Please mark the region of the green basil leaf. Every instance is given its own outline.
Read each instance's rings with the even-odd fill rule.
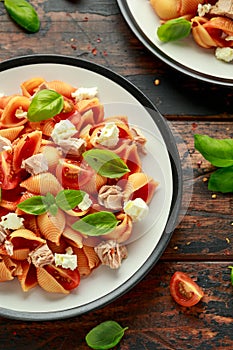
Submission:
[[[206,135],[195,134],[194,136],[195,144],[194,142],[195,147],[203,156],[206,160],[207,160],[213,165],[217,167],[225,167],[232,166],[233,164],[233,139],[223,139],[219,140],[219,139],[212,138]]]
[[[48,209],[49,213],[53,216],[56,216],[58,212],[58,207],[55,203],[51,205],[50,205]]]
[[[124,335],[125,331],[129,328],[128,327],[122,328],[117,322],[113,321],[106,321],[101,323],[89,331],[85,338],[88,346],[93,349],[106,350],[110,349],[117,345],[120,341]]]
[[[190,34],[191,30],[191,22],[181,17],[179,18],[169,20],[157,28],[157,35],[159,39],[163,42],[168,42],[178,40],[186,37]]]
[[[73,229],[78,231],[82,233],[83,234],[90,236],[96,236],[108,234],[110,232],[117,226],[118,222],[118,221],[113,213],[105,211],[100,211],[102,212],[98,212],[87,215],[82,218],[74,223],[72,226]]]
[[[232,286],[233,284],[233,266],[229,266],[227,267],[231,269],[230,279],[231,281]]]
[[[45,120],[53,117],[61,112],[63,108],[64,102],[62,95],[53,90],[45,89],[40,91],[36,94],[32,100],[28,110],[27,117],[29,120],[33,122],[38,121]]]
[[[209,190],[218,192],[227,193],[233,192],[233,166],[229,167],[220,168],[212,174],[211,175],[208,182],[208,188]]]
[[[126,174],[126,173],[130,172],[129,168],[127,166],[121,158],[113,152],[108,150],[92,149],[83,153],[83,156],[86,162],[98,173],[103,176],[110,178],[119,178]]]
[[[82,201],[86,193],[86,192],[79,190],[63,190],[59,192],[56,197],[56,203],[58,207],[59,207],[64,211],[72,209],[79,205]]]
[[[34,33],[40,30],[40,21],[36,11],[32,5],[25,0],[5,0],[4,5],[8,13],[13,20],[19,25],[28,31]]]
[[[47,203],[47,206],[51,206],[51,205],[55,204],[55,198],[52,194],[48,192],[46,195],[47,196],[43,196],[43,200],[46,205]]]
[[[43,196],[34,196],[32,197],[27,199],[17,205],[18,208],[29,214],[36,215],[40,215],[46,213],[48,209],[48,205],[45,203],[44,198]]]

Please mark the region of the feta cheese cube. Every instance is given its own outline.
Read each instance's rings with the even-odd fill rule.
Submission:
[[[72,123],[67,119],[65,120],[61,120],[59,123],[55,124],[55,126],[52,132],[51,136],[54,142],[58,144],[59,144],[59,142],[65,139],[67,139],[71,137],[77,133],[77,131],[74,124]]]
[[[148,206],[144,200],[140,198],[135,198],[137,199],[127,201],[124,205],[124,209],[125,213],[131,217],[134,222],[143,220],[147,215],[149,211],[149,207]]]

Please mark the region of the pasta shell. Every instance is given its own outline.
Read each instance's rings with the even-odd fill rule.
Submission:
[[[83,242],[82,244],[83,238],[83,236],[81,235],[76,231],[69,227],[66,227],[63,232],[63,236],[73,247],[73,245],[77,247],[78,248],[82,248],[83,246]]]
[[[19,135],[24,128],[24,126],[16,126],[18,127],[14,127],[5,129],[1,129],[0,131],[0,135],[1,137],[5,137],[11,141],[14,141]]]
[[[56,168],[59,160],[61,156],[59,149],[55,147],[48,145],[46,145],[41,147],[40,152],[45,156],[48,166],[49,170],[53,172]]]
[[[86,256],[87,256],[88,264],[91,270],[99,266],[100,264],[100,260],[94,249],[94,247],[90,246],[83,245],[83,250]]]
[[[83,249],[84,248],[74,248],[74,251],[77,256],[78,267],[78,271],[79,271],[81,277],[86,277],[91,274],[91,269],[89,265],[88,259]]]
[[[38,122],[30,122],[29,124],[33,131],[34,130],[39,130],[41,131],[43,135],[48,136],[48,137],[51,136],[53,130],[55,125],[55,121],[53,119],[49,119],[44,121]]]
[[[15,96],[11,98],[6,106],[3,111],[0,122],[3,127],[12,127],[21,126],[27,122],[27,118],[26,117],[20,118],[20,119],[16,117],[16,114],[17,110],[22,110],[22,112],[27,112],[30,104],[30,99],[24,96]]]
[[[36,77],[34,78],[28,79],[28,80],[24,82],[19,86],[21,86],[22,94],[25,96],[31,98],[29,97],[33,96],[40,85],[45,82],[44,78],[40,77]]]
[[[148,204],[151,200],[157,187],[158,187],[159,183],[155,181],[152,177],[148,176],[144,173],[138,172],[140,173],[136,173],[129,175],[124,191],[124,201],[132,200],[136,198],[142,198]]]
[[[33,288],[38,284],[37,280],[36,269],[34,265],[29,263],[27,260],[24,260],[21,265],[22,269],[22,273],[17,276],[20,283],[23,291],[26,292]]]
[[[152,6],[156,13],[161,19],[166,20],[183,16],[187,18],[191,18],[196,15],[198,4],[204,3],[204,0],[150,0],[150,2]]]
[[[38,226],[41,232],[42,236],[58,245],[59,245],[60,239],[65,227],[65,215],[62,210],[59,209],[57,215],[55,216],[50,215],[52,214],[46,213],[38,216],[37,219]]]
[[[202,17],[197,16],[192,19],[192,31],[193,37],[197,44],[202,47],[206,48],[219,47],[228,47],[233,46],[233,40],[225,40],[224,37],[233,35],[233,22],[230,18],[216,17],[212,18],[209,20]]]
[[[37,275],[37,280],[40,287],[48,292],[54,293],[58,293],[69,294],[69,291],[68,291],[62,287],[62,285],[58,283],[56,279],[43,267],[40,267],[36,269]]]
[[[43,238],[39,237],[33,232],[27,229],[22,228],[14,231],[9,235],[9,240],[13,245],[14,248],[12,258],[16,259],[17,260],[22,260],[27,259],[29,252],[33,250],[42,244],[46,243],[46,242]]]
[[[49,173],[42,173],[37,175],[29,177],[29,178],[21,182],[20,186],[23,187],[30,192],[36,194],[41,195],[45,195],[49,192],[54,195],[55,195],[60,191],[62,190],[62,187],[55,176],[53,174]]]
[[[71,93],[75,92],[76,90],[76,88],[69,84],[65,82],[58,80],[55,80],[51,81],[46,83],[46,84],[48,88],[54,90],[60,94],[66,97],[71,99],[72,98]]]
[[[42,135],[41,131],[34,131],[28,134],[25,134],[19,139],[13,143],[13,169],[17,171],[21,168],[22,161],[27,158],[35,154],[39,151],[41,145]]]
[[[97,194],[100,188],[107,183],[107,178],[102,176],[98,174],[94,174],[91,178],[90,181],[80,187],[80,189],[81,189],[86,192],[90,194]]]
[[[6,281],[13,280],[14,278],[12,274],[12,270],[9,267],[7,263],[7,258],[9,257],[0,257],[0,282],[4,282]]]
[[[116,216],[120,223],[115,229],[106,235],[102,236],[103,239],[108,240],[114,240],[118,243],[122,243],[126,241],[130,238],[132,231],[133,226],[132,223],[132,219],[127,215],[123,213],[120,214]]]

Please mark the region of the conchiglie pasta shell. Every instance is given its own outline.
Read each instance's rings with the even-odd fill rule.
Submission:
[[[76,231],[69,227],[66,227],[63,232],[63,236],[72,246],[76,246],[78,248],[82,248],[83,246],[83,236],[81,235]]]
[[[39,130],[41,131],[43,135],[48,136],[48,137],[51,136],[53,130],[55,125],[55,121],[53,119],[49,119],[44,121],[38,122],[31,122],[29,123],[30,127],[34,130]]]
[[[14,127],[0,130],[0,136],[3,137],[4,137],[10,140],[10,141],[14,141],[18,136],[24,128],[24,126],[16,126],[18,127]]]
[[[116,228],[108,234],[103,236],[103,239],[108,240],[114,240],[118,243],[122,243],[126,241],[130,238],[132,231],[133,227],[132,223],[132,219],[127,215],[123,213],[118,215],[117,214],[117,218],[120,222]]]
[[[15,116],[16,112],[18,109],[22,109],[23,111],[27,112],[30,104],[30,99],[24,96],[15,96],[11,98],[6,106],[3,111],[0,122],[3,127],[12,127],[21,126],[26,123],[28,119],[25,117],[20,119]]]
[[[151,200],[157,187],[158,187],[159,183],[153,180],[153,178],[145,174],[146,173],[138,172],[140,173],[136,173],[129,175],[124,191],[124,201],[126,201],[134,199],[138,197],[142,198],[148,204]]]
[[[91,274],[91,269],[89,265],[88,259],[83,249],[84,248],[74,248],[74,252],[77,256],[78,270],[80,274],[81,277],[86,277]]]
[[[84,245],[83,248],[83,250],[85,254],[86,255],[88,260],[88,264],[91,270],[99,266],[100,264],[100,260],[94,249],[94,247]]]
[[[75,92],[76,90],[76,88],[69,84],[65,82],[58,80],[55,80],[51,81],[46,83],[46,84],[48,88],[54,90],[60,94],[66,97],[71,99],[72,98],[71,93]]]
[[[58,245],[59,245],[61,235],[64,230],[66,221],[65,216],[62,210],[59,209],[57,215],[55,216],[50,215],[52,214],[46,213],[38,216],[37,219],[38,226],[41,232],[42,236]]]
[[[25,96],[31,98],[29,97],[33,96],[36,91],[41,84],[45,82],[45,79],[41,77],[35,77],[30,79],[29,79],[21,84],[20,87],[21,85],[22,94]]]
[[[22,228],[14,231],[9,235],[9,241],[13,244],[13,248],[14,246],[18,247],[20,244],[20,248],[14,248],[12,257],[16,260],[22,260],[27,259],[29,252],[41,245],[46,243],[46,242],[43,238],[39,237],[33,232],[27,229]]]
[[[40,152],[43,153],[44,156],[47,162],[49,170],[52,171],[54,171],[57,166],[59,160],[61,156],[61,154],[58,148],[48,145],[46,145],[41,147]]]
[[[182,16],[186,17],[187,19],[191,18],[196,15],[198,4],[203,4],[205,0],[150,0],[150,2],[157,15],[163,20],[167,20],[175,18]]]
[[[86,192],[90,194],[97,194],[100,188],[107,183],[107,178],[102,176],[98,174],[94,174],[91,178],[89,182],[84,185],[79,189],[81,189]]]
[[[20,283],[23,291],[26,292],[33,288],[38,284],[37,279],[36,273],[36,269],[34,265],[29,263],[27,260],[23,260],[21,265],[22,269],[22,270],[21,274],[17,276]]]
[[[45,268],[41,267],[39,267],[36,269],[37,273],[37,281],[41,288],[48,292],[54,293],[58,293],[69,294],[69,291],[65,290],[62,286],[62,285],[57,282],[55,278],[48,273]]]
[[[23,160],[35,154],[39,151],[41,145],[42,135],[41,131],[35,130],[37,131],[32,131],[31,133],[25,134],[20,138],[14,141],[13,146],[13,170],[18,171],[19,171],[20,168]]]
[[[20,186],[23,187],[30,192],[40,195],[45,195],[49,192],[55,195],[60,191],[62,190],[62,186],[61,185],[53,174],[46,172],[48,173],[43,173],[33,176],[32,176],[25,180],[21,182]]]
[[[12,276],[12,272],[6,265],[4,259],[0,257],[0,282],[4,282],[7,281],[12,280],[15,278]]]
[[[27,259],[30,252],[30,249],[28,248],[23,248],[19,249],[14,249],[13,253],[12,258],[16,260],[23,260]]]

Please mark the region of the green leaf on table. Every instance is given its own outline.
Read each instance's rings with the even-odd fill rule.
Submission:
[[[117,345],[120,341],[124,335],[125,331],[129,328],[128,327],[122,328],[117,322],[113,321],[106,321],[101,323],[89,331],[85,338],[88,346],[93,349],[106,350],[111,349]]]
[[[81,203],[83,199],[86,194],[86,192],[79,190],[70,190],[66,189],[59,192],[55,198],[57,206],[61,208],[61,209],[65,211],[73,209]]]
[[[113,213],[105,211],[101,211],[95,213],[89,214],[85,216],[79,220],[75,222],[72,226],[73,229],[78,231],[85,235],[92,236],[98,236],[107,234],[113,230],[117,225],[118,221]]]
[[[159,39],[163,42],[167,42],[179,40],[186,37],[190,34],[191,30],[191,22],[185,19],[185,18],[179,17],[181,18],[177,18],[169,20],[157,28],[157,35]]]
[[[62,95],[53,90],[45,89],[40,91],[33,97],[27,113],[27,117],[30,121],[34,122],[44,120],[46,120],[55,116],[61,112],[63,108],[64,104],[64,100],[62,96]]]
[[[221,168],[217,170],[212,174],[211,175],[208,182],[208,188],[209,190],[218,192],[227,193],[233,192],[233,166],[229,167],[227,167]]]
[[[34,33],[40,30],[40,21],[37,13],[33,6],[27,1],[25,0],[5,0],[4,5],[10,17],[19,25],[23,28],[30,32]]]
[[[110,178],[119,178],[131,171],[129,169],[123,160],[117,155],[113,152],[108,150],[92,149],[83,153],[83,157],[88,164],[98,173],[103,176]]]
[[[218,139],[212,138],[206,135],[195,134],[194,137],[194,144],[196,149],[202,154],[204,158],[210,162],[213,165],[217,167],[228,167],[233,165],[233,139]]]

